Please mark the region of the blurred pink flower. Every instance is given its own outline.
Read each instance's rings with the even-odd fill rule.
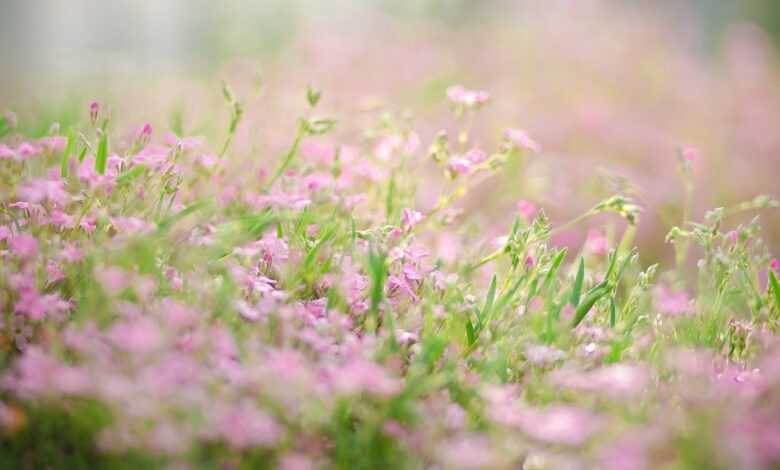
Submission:
[[[418,224],[424,219],[424,215],[419,212],[409,208],[402,208],[402,225],[405,229],[410,230]]]
[[[663,285],[657,285],[653,291],[653,300],[655,308],[662,313],[673,316],[685,315],[693,312],[693,302],[684,290],[674,291]]]
[[[683,157],[687,162],[692,163],[696,162],[699,158],[699,152],[697,148],[689,146],[683,148],[681,152]]]
[[[529,136],[523,129],[507,129],[504,133],[505,138],[514,146],[519,149],[529,150],[535,153],[539,153],[541,150],[541,146],[531,138]]]
[[[97,121],[100,109],[100,105],[98,101],[94,101],[90,103],[89,110],[90,120],[91,120],[93,124]]]
[[[10,239],[9,246],[13,254],[21,258],[26,259],[34,257],[38,252],[38,242],[31,234],[23,233],[14,236]]]
[[[274,445],[280,437],[282,430],[275,420],[261,410],[249,399],[245,399],[236,405],[229,405],[219,408],[216,412],[216,428],[219,434],[228,445],[236,449],[246,449],[254,447],[265,447]]]
[[[563,405],[553,405],[544,409],[524,409],[520,411],[518,425],[523,432],[534,439],[553,444],[572,446],[581,446],[601,428],[601,420],[598,416],[575,407]]]
[[[377,395],[393,395],[399,392],[402,387],[400,381],[390,376],[385,368],[373,362],[362,359],[353,359],[345,365],[338,369],[334,372],[333,383],[335,388],[339,393],[350,394],[365,392]]]
[[[542,367],[551,365],[565,358],[566,354],[562,351],[554,347],[543,345],[530,345],[525,348],[524,355],[529,362],[536,366]]]
[[[520,200],[517,204],[517,208],[518,212],[523,219],[527,222],[531,220],[536,212],[537,208],[536,205],[526,200]]]
[[[48,202],[62,206],[66,205],[70,201],[70,196],[65,189],[64,183],[61,179],[51,180],[39,178],[29,181],[17,190],[17,198],[21,201],[37,204]]]
[[[487,92],[478,90],[469,90],[460,85],[447,87],[446,93],[448,98],[452,103],[470,108],[477,107],[487,102],[489,98],[489,94]]]
[[[596,229],[588,229],[585,245],[587,250],[599,256],[603,256],[607,254],[609,250],[609,244],[607,239],[602,232]]]
[[[556,385],[580,391],[606,395],[614,399],[633,397],[642,392],[650,383],[650,376],[647,370],[640,366],[625,364],[614,364],[582,372],[566,369],[559,369],[552,372],[549,376],[549,381]]]

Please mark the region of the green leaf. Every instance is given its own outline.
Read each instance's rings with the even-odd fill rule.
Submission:
[[[567,253],[566,248],[562,248],[558,253],[553,260],[551,266],[546,275],[543,284],[542,288],[542,292],[546,292],[547,289],[552,282],[555,276]]]
[[[371,281],[371,286],[370,295],[371,305],[370,310],[373,315],[376,315],[384,295],[384,288],[387,275],[387,268],[385,255],[372,250],[369,254],[368,261],[369,272]]]
[[[496,287],[497,279],[495,273],[492,277],[489,287],[485,303],[481,312],[479,316],[479,329],[484,326],[483,322],[487,319],[491,312],[493,308],[496,292]]]
[[[321,96],[321,92],[310,85],[307,88],[307,100],[309,105],[313,108],[317,105],[320,100]]]
[[[116,180],[117,184],[122,184],[129,183],[139,176],[146,170],[146,165],[141,164],[129,169],[118,176]]]
[[[501,312],[513,301],[515,296],[517,292],[524,283],[527,278],[527,275],[523,275],[514,283],[510,289],[500,296],[493,309],[494,312]]]
[[[72,152],[75,146],[75,132],[71,129],[68,133],[67,142],[66,146],[61,157],[61,163],[60,167],[61,171],[61,177],[65,179],[68,175],[68,169],[69,159]]]
[[[328,229],[325,233],[315,244],[312,248],[306,255],[304,259],[303,266],[304,271],[309,271],[314,263],[319,252],[324,245],[326,243],[333,239],[336,233],[338,227],[338,223],[333,223]]]
[[[773,270],[770,269],[768,277],[769,279],[769,283],[773,292],[776,307],[780,312],[780,284]]]
[[[392,218],[394,211],[394,202],[396,189],[395,178],[395,173],[392,173],[389,180],[387,197],[386,198],[386,215],[388,222]]]
[[[575,316],[572,327],[576,327],[581,322],[598,300],[608,293],[608,289],[606,283],[602,282],[589,291],[586,295],[582,303],[577,308],[575,312]]]
[[[107,133],[102,133],[99,143],[96,158],[95,165],[95,169],[97,173],[102,175],[105,174],[108,152],[108,138]]]
[[[610,298],[610,325],[614,330],[616,323],[616,306],[614,300],[614,298]]]
[[[191,204],[175,214],[169,216],[158,223],[158,233],[162,233],[166,231],[177,222],[185,217],[206,207],[211,203],[211,198],[207,198],[195,202]]]
[[[466,329],[467,338],[469,346],[473,345],[476,341],[476,333],[471,321],[468,317],[468,315],[465,319]]]
[[[571,300],[571,304],[576,307],[579,303],[583,284],[584,280],[584,272],[585,270],[583,257],[580,257],[580,261],[573,288],[572,293]]]

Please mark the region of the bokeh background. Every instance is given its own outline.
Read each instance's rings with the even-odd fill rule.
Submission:
[[[646,257],[657,258],[672,255],[663,235],[681,219],[683,188],[678,172],[677,151],[682,146],[696,146],[700,156],[694,164],[694,218],[701,218],[706,208],[730,205],[762,193],[780,198],[780,78],[777,53],[780,42],[780,3],[776,0],[580,0],[576,1],[442,0],[305,1],[297,0],[238,1],[174,0],[163,1],[5,0],[0,3],[0,108],[14,110],[23,131],[43,135],[54,120],[64,127],[86,119],[86,103],[96,98],[111,107],[121,130],[151,122],[157,129],[173,127],[189,134],[220,138],[228,118],[219,90],[222,79],[230,82],[248,109],[238,133],[233,153],[261,162],[272,159],[289,143],[296,118],[305,107],[302,91],[309,82],[324,91],[323,107],[343,121],[333,141],[356,141],[384,113],[409,114],[425,146],[439,129],[452,127],[452,117],[444,99],[446,86],[458,83],[490,92],[491,100],[474,123],[477,144],[488,149],[496,145],[504,127],[524,127],[545,149],[520,174],[509,172],[483,186],[462,207],[478,221],[511,220],[517,199],[528,199],[545,208],[554,221],[563,221],[617,190],[634,196],[645,209],[638,238]],[[775,211],[761,213],[771,247],[780,247],[780,225]],[[584,229],[564,234],[561,243],[576,243]],[[419,205],[424,208],[436,195],[421,191]]]

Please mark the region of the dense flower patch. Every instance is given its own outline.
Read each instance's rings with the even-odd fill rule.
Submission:
[[[12,116],[5,116],[0,154],[0,303],[3,307],[0,382],[0,464],[10,467],[317,468],[774,468],[780,464],[780,293],[778,265],[761,239],[757,218],[745,225],[732,222],[733,214],[776,208],[768,196],[712,211],[701,221],[685,220],[666,237],[676,255],[677,267],[642,266],[632,245],[642,210],[628,194],[614,194],[566,224],[552,225],[537,203],[513,200],[514,220],[498,237],[463,214],[458,204],[501,171],[521,172],[530,159],[544,159],[544,146],[521,128],[510,128],[484,146],[470,135],[470,125],[492,98],[485,92],[454,85],[445,91],[458,133],[439,132],[426,142],[406,119],[387,116],[363,137],[334,143],[321,137],[340,123],[315,114],[321,94],[307,90],[309,112],[300,118],[288,151],[276,162],[233,159],[230,144],[243,115],[242,103],[227,86],[223,93],[232,113],[224,143],[141,127],[123,140],[99,102],[89,106],[84,127],[33,139],[15,132]],[[551,236],[597,215],[611,218],[611,232],[589,228],[583,245],[571,250],[551,243]],[[441,195],[432,206],[419,206],[415,197],[419,187],[432,184],[432,174],[441,176]],[[685,182],[698,151],[683,147],[678,163]],[[685,263],[694,253],[701,256],[693,279],[686,274]]]

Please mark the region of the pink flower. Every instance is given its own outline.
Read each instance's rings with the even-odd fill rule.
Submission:
[[[94,275],[103,286],[106,291],[111,295],[117,295],[129,286],[129,277],[127,273],[120,268],[114,266],[111,266],[100,269],[96,269]]]
[[[505,138],[516,148],[529,150],[535,153],[539,153],[541,150],[541,146],[531,138],[529,136],[523,129],[507,129],[504,134]]]
[[[167,132],[164,137],[165,142],[172,147],[180,146],[182,150],[189,150],[201,147],[205,144],[204,138],[200,137],[180,137],[175,134],[171,132]]]
[[[70,304],[60,298],[59,294],[55,293],[42,295],[33,289],[22,291],[19,299],[14,305],[14,312],[28,315],[32,320],[37,321],[41,320],[47,316],[61,314],[70,310]]]
[[[448,167],[452,173],[459,174],[466,174],[472,169],[473,163],[467,159],[462,157],[454,157],[447,161]]]
[[[552,444],[564,445],[577,447],[582,445],[594,434],[599,430],[601,421],[597,416],[583,410],[569,406],[561,405],[554,405],[544,409],[529,409],[521,410],[518,416],[517,424],[520,429],[529,436],[534,439]]]
[[[61,267],[53,260],[49,260],[46,267],[46,271],[48,279],[48,282],[57,282],[65,278],[65,274]]]
[[[350,362],[336,371],[333,378],[333,385],[338,392],[346,394],[353,394],[361,392],[365,392],[377,395],[392,395],[398,393],[401,389],[401,383],[396,379],[391,377],[383,367],[373,362],[362,359],[355,359]]]
[[[21,201],[38,204],[49,202],[62,206],[68,203],[70,199],[70,195],[65,189],[64,183],[61,179],[53,180],[38,178],[28,182],[17,190],[17,198]]]
[[[438,458],[446,469],[479,469],[502,468],[500,456],[493,448],[489,439],[483,435],[474,434],[470,435],[461,435],[444,441],[438,446],[437,453]]]
[[[447,88],[446,93],[449,100],[456,105],[461,105],[468,108],[472,108],[480,106],[488,101],[489,95],[487,92],[478,90],[469,90],[460,85],[457,85]]]
[[[35,146],[27,142],[23,142],[17,146],[16,152],[19,156],[24,157],[28,157],[36,155],[41,152],[41,148]]]
[[[141,316],[130,318],[126,321],[115,323],[108,332],[108,336],[111,342],[117,347],[133,354],[147,354],[159,349],[163,342],[163,339],[160,327],[157,323],[148,318]]]
[[[663,285],[657,285],[653,291],[653,300],[655,308],[660,312],[668,315],[675,316],[689,314],[694,311],[692,301],[685,291],[674,291]]]
[[[4,144],[0,144],[0,159],[11,160],[15,160],[16,158],[16,153],[8,146]]]
[[[64,260],[71,263],[75,263],[80,261],[84,256],[82,252],[73,244],[66,244],[62,249],[60,253],[60,257]]]
[[[527,221],[530,221],[534,215],[537,209],[536,205],[526,200],[520,200],[517,204],[517,210],[521,217]]]
[[[90,120],[91,120],[93,124],[97,121],[100,109],[100,105],[98,101],[94,101],[90,104],[89,108]]]
[[[778,258],[773,258],[770,262],[770,268],[776,272],[776,273],[780,273],[780,260],[776,259]]]
[[[650,376],[647,370],[637,365],[621,364],[613,364],[585,372],[581,372],[563,369],[558,369],[550,374],[549,379],[554,384],[575,390],[589,392],[596,394],[605,394],[614,399],[633,397],[642,392],[650,384]]]
[[[309,458],[304,455],[295,453],[287,453],[279,460],[279,470],[313,470],[316,468],[314,463]]]
[[[410,230],[424,219],[424,215],[419,212],[409,208],[402,208],[402,226],[406,229]]]
[[[599,256],[605,256],[609,250],[609,244],[607,238],[598,230],[594,229],[590,229],[587,234],[585,245],[586,249],[591,252]]]
[[[74,225],[74,221],[73,216],[59,209],[56,209],[51,212],[49,219],[49,223],[61,229],[68,228],[72,228]]]
[[[566,354],[562,351],[554,347],[543,345],[531,345],[525,348],[525,356],[528,361],[533,364],[540,367],[548,366],[565,358]]]
[[[237,449],[246,449],[254,447],[265,447],[274,445],[278,440],[281,434],[281,429],[275,420],[262,411],[249,399],[245,399],[238,404],[219,409],[216,413],[216,428],[219,434],[226,442],[230,446]]]
[[[681,155],[687,162],[692,163],[696,162],[699,158],[699,152],[697,148],[689,146],[682,148]]]
[[[61,151],[66,147],[67,143],[67,138],[63,136],[50,136],[39,139],[39,144],[43,146],[46,150],[50,152]]]
[[[111,217],[111,223],[120,235],[146,234],[152,232],[155,228],[154,224],[138,217]]]
[[[38,241],[31,235],[24,233],[15,236],[10,240],[9,245],[12,252],[17,256],[24,259],[28,259],[34,257],[38,252]]]

